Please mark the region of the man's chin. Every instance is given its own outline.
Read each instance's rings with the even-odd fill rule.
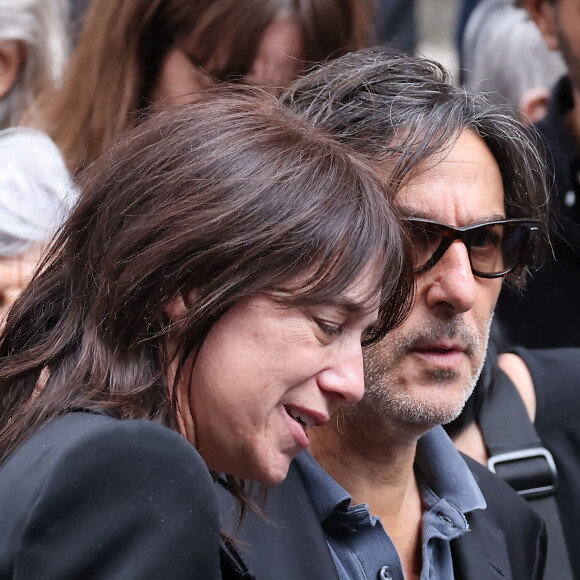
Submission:
[[[439,398],[400,396],[393,399],[390,404],[391,408],[390,414],[395,417],[400,421],[423,426],[427,428],[448,423],[457,418],[461,413],[465,405],[467,399],[463,396],[451,401],[448,395],[443,401]]]

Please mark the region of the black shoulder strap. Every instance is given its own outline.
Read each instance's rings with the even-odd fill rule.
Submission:
[[[488,467],[512,487],[529,502],[531,507],[545,520],[548,534],[548,547],[544,579],[573,580],[557,505],[554,495],[557,489],[557,471],[552,455],[542,444],[516,387],[506,374],[497,367],[491,383],[489,396],[481,410],[479,421],[485,443],[489,454]]]
[[[226,537],[222,537],[220,544],[220,562],[221,566],[222,580],[255,580],[255,576],[250,572],[230,540]]]

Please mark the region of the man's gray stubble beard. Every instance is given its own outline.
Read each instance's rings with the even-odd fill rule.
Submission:
[[[445,321],[435,321],[427,331],[413,331],[394,337],[388,338],[365,354],[365,376],[366,392],[361,402],[344,410],[346,418],[356,422],[361,421],[368,425],[374,424],[379,425],[390,418],[397,418],[412,423],[433,426],[447,423],[455,419],[461,412],[476,385],[484,363],[493,314],[487,322],[485,335],[480,339],[469,332],[461,316]],[[413,345],[423,341],[435,342],[443,337],[449,339],[459,337],[466,348],[466,353],[472,360],[481,352],[481,357],[474,372],[467,380],[461,398],[454,401],[450,400],[448,405],[433,404],[405,391],[399,384],[395,369],[398,363],[402,362]],[[422,370],[421,380],[434,383],[434,387],[447,384],[460,378],[460,372],[444,369]]]

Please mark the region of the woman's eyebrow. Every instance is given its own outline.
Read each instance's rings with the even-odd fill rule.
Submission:
[[[352,315],[365,315],[370,313],[378,307],[378,303],[371,303],[367,300],[362,300],[360,301],[345,297],[340,297],[331,304],[347,314]]]

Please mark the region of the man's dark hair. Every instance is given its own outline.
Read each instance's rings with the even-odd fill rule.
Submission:
[[[512,112],[489,101],[485,95],[472,94],[452,85],[447,71],[437,62],[387,50],[368,50],[350,54],[318,68],[294,82],[281,98],[286,105],[317,126],[323,127],[338,138],[366,156],[375,165],[379,162],[389,169],[391,191],[395,191],[438,151],[452,145],[464,129],[472,130],[484,140],[498,164],[504,184],[506,215],[511,218],[527,218],[540,220],[543,226],[536,253],[547,244],[548,194],[547,173],[535,134],[515,119]],[[522,287],[527,268],[519,268],[508,276],[514,285]]]

